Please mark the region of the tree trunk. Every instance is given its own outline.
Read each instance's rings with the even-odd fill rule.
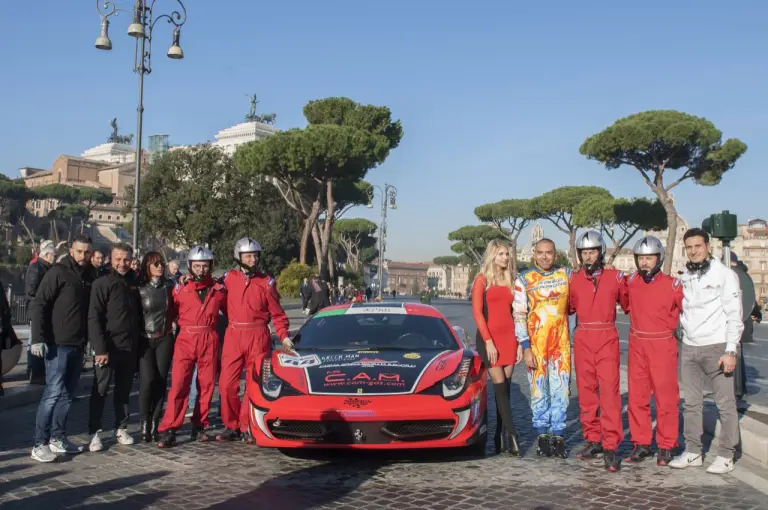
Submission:
[[[517,278],[518,272],[517,249],[517,235],[515,238],[509,240],[510,269],[511,275],[513,281]]]
[[[329,282],[333,282],[335,279],[335,264],[333,258],[332,250],[329,249],[328,252],[327,260],[329,276]]]
[[[22,213],[22,215],[20,219],[19,218],[19,222],[22,226],[26,232],[30,240],[32,246],[32,250],[37,253],[37,244],[31,231],[28,226],[27,226]]]
[[[313,235],[313,232],[320,214],[320,201],[316,199],[312,206],[312,210],[309,216],[305,218],[300,247],[300,256],[299,263],[306,265],[308,259],[307,259],[310,235]]]
[[[614,247],[610,249],[606,255],[605,263],[608,264],[612,264],[618,254],[618,253],[621,248],[620,246],[614,246]]]
[[[674,203],[667,191],[658,186],[654,191],[658,198],[662,203],[666,211],[668,226],[668,235],[665,246],[666,254],[662,270],[666,274],[670,274],[675,254],[675,247],[677,232],[677,215]]]
[[[322,275],[322,265],[323,260],[322,256],[321,239],[320,240],[321,235],[319,225],[315,224],[312,229],[312,233],[311,233],[316,256],[316,261],[318,273],[320,275]]]
[[[323,227],[321,238],[321,248],[323,251],[323,257],[320,259],[324,261],[329,261],[329,250],[331,242],[335,210],[335,202],[333,196],[333,181],[329,180],[326,184],[326,218]],[[324,272],[321,267],[321,274],[326,280],[328,276],[327,272],[328,268]]]
[[[569,250],[573,268],[575,269],[579,268],[580,264],[579,263],[575,245],[576,234],[576,230],[571,230],[569,233]]]

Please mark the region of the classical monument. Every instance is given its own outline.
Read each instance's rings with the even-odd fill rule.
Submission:
[[[238,146],[248,142],[264,138],[279,131],[274,126],[276,118],[276,113],[262,114],[257,114],[257,108],[258,100],[255,93],[253,96],[247,95],[250,105],[249,111],[245,116],[245,122],[236,125],[221,131],[215,135],[216,140],[212,145],[220,147],[228,154],[233,154]]]
[[[81,157],[89,160],[115,164],[123,164],[135,161],[135,148],[132,146],[134,135],[120,135],[119,132],[117,118],[113,118],[109,123],[113,130],[105,143],[88,149],[81,154]]]
[[[518,247],[517,254],[517,258],[519,262],[530,263],[533,253],[535,243],[544,238],[544,229],[538,221],[532,228],[530,237],[527,243]]]

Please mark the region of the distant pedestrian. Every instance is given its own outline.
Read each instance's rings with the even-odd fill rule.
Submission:
[[[704,379],[708,379],[713,391],[720,418],[721,427],[718,438],[717,457],[707,470],[710,474],[725,474],[733,471],[735,448],[739,441],[739,424],[732,376],[737,364],[737,349],[744,329],[739,280],[733,270],[711,256],[709,234],[698,228],[691,228],[684,234],[684,242],[688,259],[685,272],[681,277],[684,295],[681,321],[683,328],[683,341],[681,357],[681,375],[684,397],[684,423],[685,451],[670,462],[668,466],[679,469],[702,466],[703,404]]]
[[[0,369],[3,367],[2,359],[6,356],[13,356],[12,363],[18,361],[17,354],[13,354],[13,350],[17,348],[20,350],[21,348],[20,342],[12,326],[12,320],[10,307],[4,291],[0,300]],[[0,392],[0,396],[4,396],[3,381],[3,372],[0,370]],[[0,289],[3,288],[2,282],[0,282]],[[3,350],[7,352],[3,356]]]
[[[102,433],[102,417],[109,386],[114,379],[114,434],[117,442],[123,445],[132,445],[134,440],[127,431],[130,392],[137,366],[138,339],[140,335],[141,317],[139,292],[136,286],[136,274],[130,269],[133,258],[133,248],[125,243],[116,243],[110,252],[111,270],[108,274],[97,279],[93,285],[88,316],[88,331],[94,354],[94,376],[89,409],[89,433],[92,437],[89,447],[90,452],[103,451]]]
[[[324,308],[330,306],[330,290],[328,287],[327,283],[320,279],[319,275],[314,275],[309,286],[311,291],[308,303],[308,315],[311,317]]]
[[[32,459],[42,462],[54,462],[57,453],[77,453],[83,451],[83,447],[72,444],[66,437],[66,421],[83,366],[83,353],[87,338],[87,320],[91,286],[93,279],[90,263],[92,246],[90,238],[76,235],[67,256],[48,270],[37,289],[34,300],[30,304],[32,354],[46,359],[46,385],[37,411]]]
[[[55,249],[52,242],[42,242],[40,252],[35,261],[29,265],[25,274],[25,291],[28,308],[33,300],[37,292],[39,285],[46,273],[52,266],[55,260]],[[30,353],[31,343],[31,335],[27,342],[27,376],[31,384],[45,384],[45,363],[42,357],[34,356]]]

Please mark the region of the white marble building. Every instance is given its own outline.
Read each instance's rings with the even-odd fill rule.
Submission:
[[[129,145],[114,143],[105,143],[86,150],[81,154],[82,158],[90,160],[99,161],[115,164],[123,164],[135,161],[135,148]]]
[[[279,131],[278,129],[271,125],[253,121],[238,124],[220,131],[215,136],[216,140],[212,145],[222,148],[228,155],[233,155],[239,146],[252,141],[262,139]]]

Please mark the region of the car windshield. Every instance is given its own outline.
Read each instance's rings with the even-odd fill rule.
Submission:
[[[436,317],[402,314],[356,313],[321,316],[315,317],[302,327],[294,339],[297,348],[304,350],[373,349],[382,350],[458,349],[459,345],[445,321]]]

